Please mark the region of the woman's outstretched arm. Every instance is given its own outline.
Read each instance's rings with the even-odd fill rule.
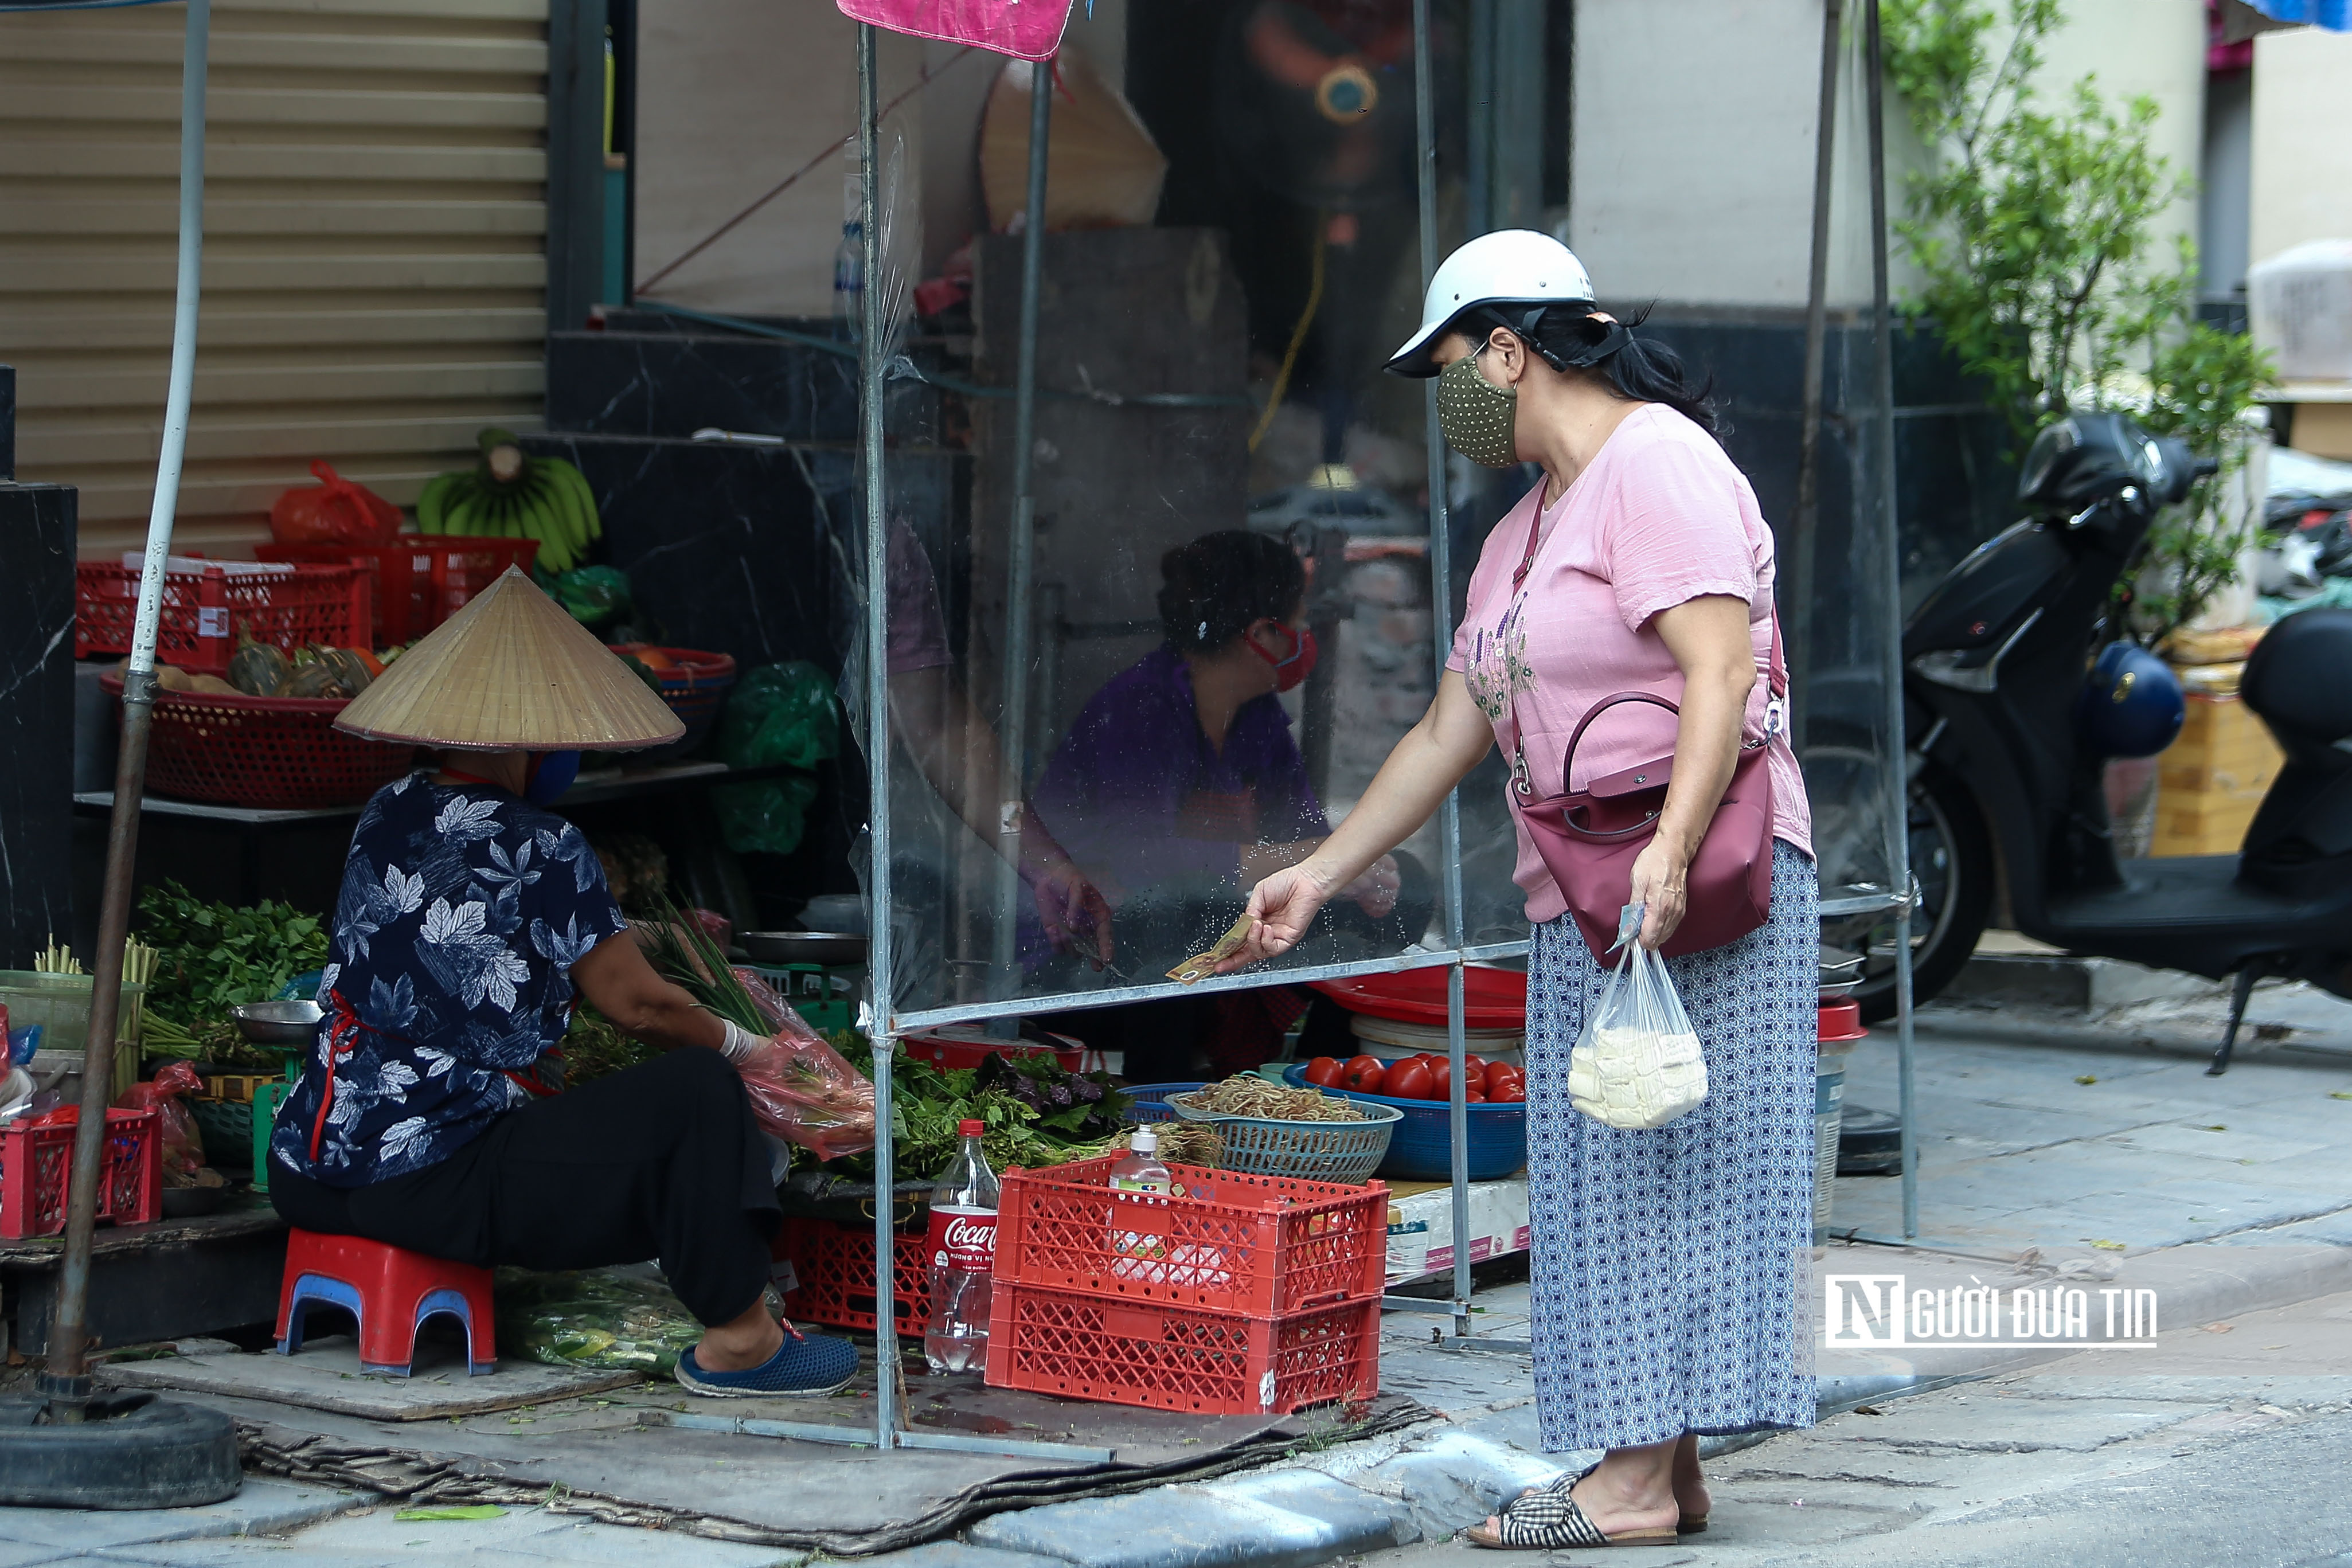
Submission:
[[[1308,858],[1258,883],[1247,906],[1255,924],[1244,950],[1219,967],[1224,973],[1280,954],[1297,943],[1323,904],[1425,823],[1454,785],[1480,761],[1493,743],[1492,726],[1470,697],[1461,673],[1447,671],[1424,717],[1394,747],[1370,788],[1337,830]]]

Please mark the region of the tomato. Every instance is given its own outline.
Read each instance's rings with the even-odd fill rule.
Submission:
[[[1485,1074],[1485,1084],[1490,1095],[1498,1082],[1517,1079],[1523,1082],[1523,1073],[1521,1069],[1512,1064],[1498,1061],[1487,1063]]]
[[[1343,1067],[1340,1081],[1342,1086],[1363,1093],[1381,1094],[1385,1073],[1384,1064],[1377,1058],[1366,1054],[1353,1057]]]
[[[1432,1078],[1427,1064],[1418,1059],[1410,1059],[1393,1064],[1385,1073],[1383,1093],[1391,1097],[1406,1099],[1429,1099]]]
[[[1465,1084],[1475,1087],[1483,1083],[1487,1063],[1474,1052],[1465,1056]]]
[[[1525,1095],[1523,1083],[1515,1079],[1507,1082],[1488,1097],[1491,1103],[1524,1103]]]
[[[1343,1069],[1340,1061],[1328,1056],[1318,1056],[1307,1064],[1303,1075],[1307,1082],[1321,1087],[1336,1087],[1340,1083]]]
[[[1452,1076],[1450,1062],[1441,1060],[1431,1066],[1431,1089],[1429,1097],[1435,1100],[1450,1100]]]
[[[1465,1094],[1465,1103],[1472,1104],[1483,1104],[1488,1103],[1488,1097],[1484,1092],[1474,1090]]]

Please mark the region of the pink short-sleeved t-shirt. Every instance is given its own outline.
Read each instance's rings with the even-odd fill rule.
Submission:
[[[1702,596],[1727,595],[1748,602],[1759,678],[1749,699],[1744,731],[1749,740],[1765,734],[1775,569],[1773,540],[1747,479],[1703,428],[1663,405],[1645,404],[1628,414],[1559,500],[1542,514],[1535,559],[1522,588],[1513,585],[1546,486],[1538,485],[1493,528],[1481,553],[1448,667],[1461,673],[1508,757],[1513,709],[1537,798],[1559,793],[1566,747],[1578,723],[1593,705],[1620,691],[1647,691],[1680,702],[1685,677],[1652,622],[1657,612]],[[1579,747],[1572,788],[1673,749],[1674,716],[1646,705],[1622,705],[1597,720]],[[1811,854],[1811,821],[1801,774],[1784,731],[1773,737],[1768,757],[1774,793],[1774,835]],[[1528,893],[1527,915],[1539,924],[1565,914],[1564,901],[1511,800],[1518,851],[1515,880]]]

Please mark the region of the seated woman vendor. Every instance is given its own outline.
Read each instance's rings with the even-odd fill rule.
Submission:
[[[1301,560],[1283,541],[1234,529],[1208,534],[1165,554],[1158,605],[1166,642],[1093,695],[1042,775],[1032,803],[1044,825],[1110,899],[1120,930],[1119,951],[1136,953],[1139,978],[1211,945],[1235,918],[1258,879],[1306,858],[1330,831],[1277,693],[1298,686],[1314,665],[1318,648],[1305,625],[1306,576]],[[1385,855],[1334,901],[1355,903],[1326,936],[1390,952],[1422,935],[1429,912],[1427,894],[1400,887],[1415,868]],[[1128,1042],[1133,1075],[1140,1041]],[[1163,1064],[1182,1078],[1182,1062]]]
[[[542,808],[569,783],[580,749],[636,749],[674,738],[682,727],[662,702],[519,571],[512,570],[411,650],[337,718],[338,728],[438,749],[438,765],[384,787],[364,807],[349,852],[319,999],[327,1016],[270,1135],[271,1201],[295,1227],[360,1236],[465,1263],[565,1270],[657,1259],[670,1287],[706,1330],[677,1366],[680,1384],[708,1396],[831,1392],[850,1381],[858,1358],[846,1341],[799,1335],[766,1310],[770,1237],[780,1221],[770,1156],[733,1062],[753,1041],[655,975],[608,891],[603,868],[577,829]],[[562,1037],[583,993],[621,1030],[665,1051],[656,1060],[565,1092],[549,1093],[528,1075]]]

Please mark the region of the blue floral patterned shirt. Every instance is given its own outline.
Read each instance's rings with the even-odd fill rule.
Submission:
[[[269,1147],[277,1164],[331,1186],[354,1187],[419,1170],[445,1159],[530,1093],[508,1074],[527,1071],[567,1030],[575,991],[567,971],[602,940],[626,928],[596,857],[576,827],[494,786],[433,784],[420,772],[383,788],[366,804],[351,843],[318,1001],[326,1013],[309,1059],[277,1117]]]

